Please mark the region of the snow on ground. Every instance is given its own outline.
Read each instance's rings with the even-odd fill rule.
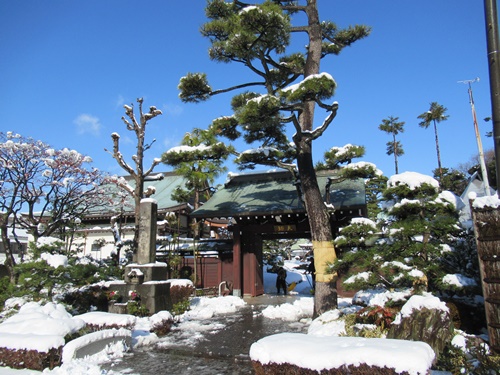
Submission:
[[[339,308],[326,313],[312,321],[313,299],[310,293],[312,282],[309,275],[302,269],[298,269],[300,261],[288,261],[284,264],[287,271],[287,283],[297,283],[291,294],[295,295],[293,302],[265,308],[261,313],[268,318],[309,324],[308,334],[294,334],[290,333],[268,336],[252,346],[251,355],[253,359],[276,362],[301,359],[301,365],[311,368],[315,366],[331,366],[332,357],[339,358],[346,363],[356,363],[360,361],[393,367],[405,364],[407,370],[410,366],[413,374],[418,374],[421,368],[411,361],[417,361],[420,366],[427,366],[433,355],[425,345],[414,343],[395,343],[383,339],[377,342],[359,338],[337,337],[344,334],[343,315],[355,312],[361,308],[352,304],[352,299],[339,298]],[[4,321],[0,326],[0,337],[10,331],[16,330],[16,335],[9,336],[9,347],[16,348],[24,347],[22,338],[24,334],[34,338],[35,325],[39,327],[50,327],[55,319],[62,324],[59,333],[72,332],[83,324],[101,325],[105,323],[111,325],[134,327],[131,332],[133,347],[152,345],[163,347],[178,345],[194,345],[206,335],[223,329],[225,325],[219,322],[214,323],[212,318],[217,315],[235,312],[247,303],[242,299],[231,295],[223,297],[197,297],[192,299],[190,310],[176,318],[176,323],[173,329],[182,333],[175,343],[167,336],[159,338],[149,330],[157,321],[170,317],[170,312],[162,312],[146,318],[137,318],[132,316],[97,312],[88,313],[73,317],[66,313],[61,305],[50,303],[43,305],[32,302],[26,303],[18,299],[14,302],[18,304],[25,303],[18,314]],[[45,369],[42,374],[59,375],[72,375],[79,374],[102,375],[100,364],[118,361],[125,355],[127,349],[123,343],[114,343],[98,354],[82,359],[65,359],[62,366],[51,370]],[[364,292],[355,297],[369,305],[373,305],[391,298],[408,299],[408,293],[394,292],[390,295],[386,292],[375,290]],[[265,272],[265,293],[276,294],[275,282],[276,274]],[[0,366],[0,375],[33,375],[42,373],[30,370],[14,370]],[[430,298],[411,301],[408,309],[424,307],[428,302],[435,308],[439,303]],[[60,342],[53,342],[48,335],[44,346],[40,345],[39,349],[45,349],[45,346],[58,346]],[[306,360],[312,352],[320,354],[313,365]],[[325,355],[325,350],[342,350],[342,356]],[[282,340],[297,341],[297,345],[284,345]],[[110,370],[107,375],[123,375]],[[291,356],[290,347],[295,348],[296,354]],[[412,351],[412,356],[408,356],[408,351]],[[395,349],[399,355],[393,355]]]

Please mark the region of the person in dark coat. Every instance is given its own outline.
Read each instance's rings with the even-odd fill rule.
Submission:
[[[286,296],[287,292],[287,287],[286,280],[287,274],[286,270],[282,267],[278,269],[276,282],[277,294],[279,294],[281,289],[283,289],[283,292]]]
[[[312,288],[315,289],[315,274],[316,270],[315,269],[314,259],[315,258],[311,257],[309,265],[307,270],[310,275],[311,275],[312,283]]]

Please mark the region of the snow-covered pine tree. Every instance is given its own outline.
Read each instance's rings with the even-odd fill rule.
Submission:
[[[368,162],[353,162],[353,159],[362,158],[365,154],[365,150],[364,146],[348,144],[341,147],[333,147],[324,153],[324,161],[316,164],[316,170],[336,170],[338,174],[338,179],[348,179],[361,178],[365,179],[366,196],[368,211],[368,215],[373,221],[380,211],[379,201],[382,191],[385,186],[387,181],[387,177],[383,176],[383,172],[378,169],[375,164]]]
[[[360,289],[380,287],[388,288],[413,288],[417,291],[428,290],[432,292],[451,293],[462,292],[476,288],[477,268],[474,267],[474,254],[473,241],[469,241],[465,230],[459,225],[456,196],[448,191],[440,191],[438,182],[432,177],[413,172],[406,172],[390,177],[384,192],[383,211],[377,223],[365,219],[352,221],[350,225],[342,229],[335,242],[342,255],[333,268],[344,277],[344,287],[354,289]],[[462,279],[462,285],[453,285],[452,278]],[[467,253],[469,258],[460,260]]]
[[[224,63],[237,62],[256,75],[257,79],[244,82],[225,89],[215,90],[209,85],[206,75],[202,73],[191,73],[182,78],[179,84],[180,98],[186,102],[199,102],[217,94],[253,87],[263,92],[243,92],[233,98],[232,103],[234,114],[212,124],[219,127],[219,135],[235,139],[240,132],[247,143],[257,142],[262,145],[262,152],[246,153],[240,161],[249,166],[259,163],[286,168],[298,175],[309,220],[316,262],[317,278],[315,300],[315,316],[337,306],[336,276],[327,272],[326,266],[329,261],[336,259],[328,211],[318,186],[312,156],[312,142],[322,135],[336,116],[338,104],[327,100],[333,96],[336,84],[330,74],[320,72],[320,60],[326,56],[340,53],[342,49],[371,33],[369,27],[358,25],[341,30],[332,22],[320,22],[317,0],[299,1],[266,0],[255,5],[240,1],[209,0],[205,9],[209,20],[200,30],[210,41],[209,55],[212,60]],[[303,52],[286,54],[292,32],[305,33],[307,49]],[[321,125],[313,130],[315,109],[318,107],[326,111],[325,118]],[[287,125],[294,126],[293,152],[289,153],[290,146],[285,131]],[[291,17],[298,13],[305,15],[306,25],[292,26]]]
[[[196,129],[184,135],[181,145],[170,149],[162,155],[162,162],[167,165],[174,167],[176,173],[185,177],[188,182],[184,188],[178,187],[174,192],[172,198],[179,202],[193,202],[194,209],[198,208],[201,200],[208,200],[211,192],[214,188],[212,185],[217,177],[227,170],[224,164],[230,154],[234,152],[233,147],[218,141],[212,126],[208,130]],[[197,232],[196,220],[193,224],[193,230]],[[192,233],[196,237],[199,233]]]

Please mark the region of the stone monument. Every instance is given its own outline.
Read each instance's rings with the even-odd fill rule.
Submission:
[[[124,277],[124,281],[112,283],[109,287],[110,291],[117,297],[115,301],[110,303],[109,308],[109,312],[118,313],[127,313],[129,303],[138,303],[143,305],[148,309],[150,314],[153,314],[163,310],[171,310],[170,287],[170,283],[166,281],[167,277],[167,263],[156,262],[157,209],[157,202],[153,199],[149,198],[141,199],[140,208],[139,233],[138,239],[137,258],[137,263],[130,264],[125,267]]]

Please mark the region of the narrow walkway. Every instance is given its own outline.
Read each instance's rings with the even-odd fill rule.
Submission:
[[[164,349],[157,349],[147,348],[135,350],[133,356],[126,358],[111,369],[125,372],[129,375],[135,374],[146,375],[157,375],[161,373],[166,373],[170,375],[199,374],[218,374],[223,375],[254,374],[249,357],[249,350],[251,345],[263,337],[282,332],[306,332],[308,328],[306,324],[288,322],[278,319],[270,319],[263,316],[261,312],[268,306],[286,303],[292,303],[303,296],[263,295],[256,297],[245,297],[246,305],[235,313],[216,316],[211,320],[211,324],[220,324],[223,328],[214,332],[204,332],[202,338],[194,345],[172,345]],[[183,343],[182,332],[174,331],[169,334],[174,336],[170,342],[176,342],[176,335],[178,335],[178,342]]]

